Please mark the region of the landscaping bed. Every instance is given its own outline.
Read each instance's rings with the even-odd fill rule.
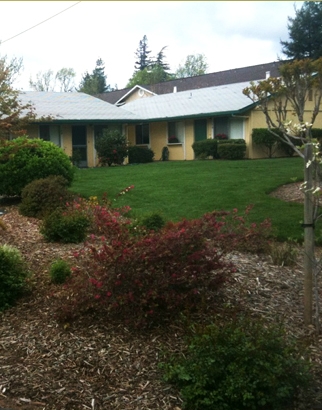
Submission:
[[[1,314],[0,341],[0,407],[14,410],[19,409],[90,409],[94,410],[105,409],[140,410],[145,409],[181,410],[182,402],[177,391],[162,381],[158,364],[165,349],[179,353],[183,345],[184,325],[174,321],[162,327],[135,332],[126,326],[109,323],[107,319],[90,314],[75,322],[58,324],[53,307],[60,285],[51,284],[48,272],[50,263],[58,257],[73,260],[73,251],[81,249],[83,244],[71,245],[45,242],[39,231],[39,220],[20,216],[16,205],[5,207],[8,212],[1,216],[7,227],[6,231],[0,230],[0,244],[11,244],[19,249],[33,273],[30,293],[18,302],[16,306]],[[316,380],[322,380],[322,336],[316,336],[314,328],[303,328],[303,293],[301,256],[296,267],[283,267],[274,265],[269,257],[233,252],[226,256],[237,268],[232,285],[228,285],[221,297],[223,305],[249,311],[254,316],[261,315],[273,323],[283,321],[287,332],[308,343]],[[322,383],[318,383],[312,396],[312,405],[322,403]],[[301,408],[308,408],[305,402]],[[225,313],[219,309],[217,313]]]

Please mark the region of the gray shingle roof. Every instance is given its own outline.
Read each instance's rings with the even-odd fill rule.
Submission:
[[[221,114],[220,115],[235,113],[244,110],[248,107],[252,106],[250,99],[243,95],[242,90],[249,85],[249,81],[241,83],[232,84],[180,92],[170,94],[158,95],[152,97],[139,99],[126,104],[126,109],[130,111],[145,120],[185,117],[202,116]]]
[[[28,92],[22,92],[18,98],[25,104],[31,102],[35,108],[37,118],[51,116],[57,121],[120,121],[137,120],[136,115],[123,108],[120,108],[87,94],[76,92],[67,93],[61,92],[43,92],[32,91]]]
[[[191,77],[172,80],[151,85],[139,84],[143,87],[159,95],[163,94],[172,93],[176,86],[178,92],[228,84],[259,80],[265,78],[267,72],[270,72],[270,76],[275,77],[279,77],[279,67],[284,62],[280,61],[273,62],[233,69],[217,72]],[[97,97],[112,104],[114,104],[128,92],[132,88],[125,88],[125,89],[99,94],[98,93]]]

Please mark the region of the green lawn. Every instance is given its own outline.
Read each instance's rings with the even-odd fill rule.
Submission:
[[[301,158],[282,158],[275,159],[232,161],[215,161],[211,160],[201,161],[156,162],[147,164],[77,170],[75,180],[72,186],[72,190],[85,197],[94,196],[100,197],[105,192],[111,200],[124,188],[131,185],[136,186],[133,190],[117,199],[116,205],[129,205],[133,210],[131,215],[135,217],[155,211],[161,212],[166,219],[175,221],[185,218],[190,219],[199,217],[205,213],[215,210],[230,210],[234,208],[241,210],[251,204],[255,205],[251,214],[253,222],[258,222],[270,217],[277,236],[281,239],[294,238],[300,239],[302,235],[301,223],[303,211],[303,205],[284,202],[268,196],[269,192],[284,184],[303,180],[303,164]]]

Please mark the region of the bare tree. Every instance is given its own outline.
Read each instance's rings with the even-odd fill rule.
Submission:
[[[313,322],[313,276],[317,285],[318,266],[315,256],[315,244],[314,227],[318,218],[318,206],[320,189],[319,170],[321,160],[318,142],[312,138],[312,127],[320,110],[322,94],[322,57],[315,61],[308,59],[283,64],[280,69],[281,76],[277,78],[272,78],[256,83],[252,83],[242,91],[254,102],[258,103],[265,116],[269,131],[289,145],[304,161],[304,179],[303,190],[305,195],[304,206],[304,262],[304,322],[307,326]],[[316,319],[317,331],[319,327],[319,302],[317,298],[316,303]],[[274,129],[280,130],[282,134],[275,133]],[[289,117],[297,118],[296,123]]]
[[[34,81],[30,77],[29,84],[32,89],[36,91],[43,91],[47,92],[56,90],[56,85],[58,81],[59,85],[59,92],[66,92],[73,91],[75,88],[73,81],[76,75],[75,71],[71,68],[61,68],[56,74],[50,69],[44,72],[38,72],[36,75],[36,81]]]

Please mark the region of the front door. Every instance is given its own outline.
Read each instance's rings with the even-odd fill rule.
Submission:
[[[203,140],[207,139],[207,120],[201,119],[203,120],[195,120],[194,123],[194,140],[197,141]]]
[[[87,167],[87,133],[86,126],[72,126],[72,151],[73,161],[77,166],[82,167]]]

